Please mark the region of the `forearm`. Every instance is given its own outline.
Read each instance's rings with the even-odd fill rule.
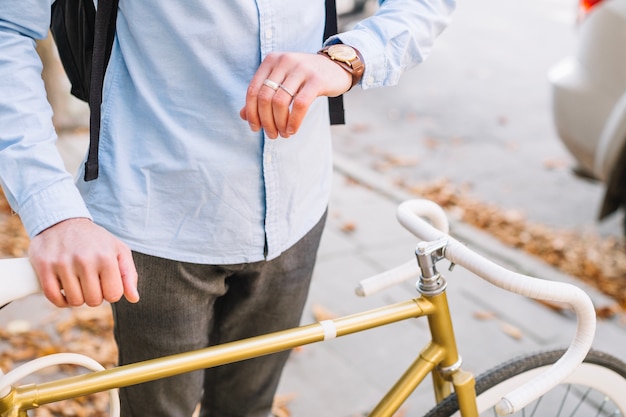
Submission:
[[[88,212],[55,146],[56,136],[52,122],[52,113],[41,77],[41,62],[35,50],[35,37],[45,36],[43,20],[46,16],[26,22],[20,22],[13,11],[0,6],[0,177],[4,191],[12,207],[20,216],[31,237],[53,224],[70,217],[90,217]]]

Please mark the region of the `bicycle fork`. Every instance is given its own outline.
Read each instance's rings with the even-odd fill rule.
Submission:
[[[436,402],[439,402],[451,394],[453,388],[457,395],[461,417],[478,417],[475,389],[475,380],[473,374],[461,369],[462,360],[458,352],[446,292],[446,280],[437,270],[436,263],[441,260],[447,243],[446,238],[433,242],[422,242],[417,246],[416,255],[421,272],[417,287],[423,299],[433,307],[425,310],[432,339],[423,349],[418,357],[370,414],[369,417],[391,417],[428,374],[432,374]]]

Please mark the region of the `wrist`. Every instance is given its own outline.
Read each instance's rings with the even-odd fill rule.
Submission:
[[[359,83],[364,73],[365,67],[361,54],[356,48],[340,43],[338,44],[329,45],[321,49],[318,53],[334,62],[351,75],[352,79],[351,87],[352,87]]]

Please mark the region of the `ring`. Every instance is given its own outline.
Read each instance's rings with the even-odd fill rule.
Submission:
[[[293,98],[294,96],[294,94],[282,84],[279,84],[278,87],[284,91]]]
[[[275,91],[277,91],[280,86],[279,84],[269,79],[265,79],[263,82],[264,85],[274,90]]]

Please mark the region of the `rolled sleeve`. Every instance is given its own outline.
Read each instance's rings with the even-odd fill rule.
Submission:
[[[32,195],[20,206],[19,211],[21,219],[30,237],[32,237],[51,226],[69,218],[85,218],[92,219],[91,215],[84,203],[73,181],[69,178],[55,183]]]
[[[326,43],[342,42],[359,50],[365,62],[365,71],[360,84],[363,89],[385,86],[396,85],[404,71],[424,61],[428,56],[436,39],[449,24],[450,16],[456,5],[456,0],[384,0],[374,15],[358,23],[353,29],[329,38]]]

